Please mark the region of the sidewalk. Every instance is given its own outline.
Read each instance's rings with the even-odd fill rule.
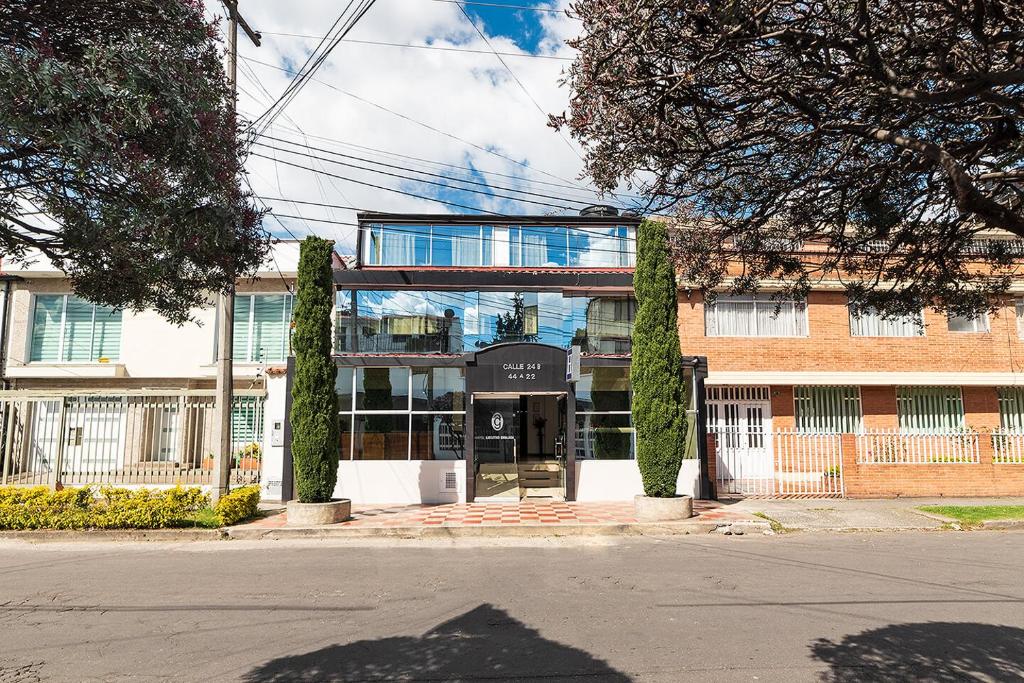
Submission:
[[[730,508],[750,514],[761,513],[788,529],[815,531],[939,530],[945,527],[946,520],[927,514],[915,508],[928,505],[1024,505],[1024,498],[903,498],[878,500],[850,499],[749,499],[730,501]]]
[[[633,501],[583,503],[527,500],[519,503],[486,503],[378,506],[354,506],[351,519],[338,524],[314,527],[289,527],[284,509],[273,510],[264,518],[227,529],[228,536],[235,539],[334,538],[353,537],[407,537],[418,538],[499,536],[650,535],[700,534],[728,529],[740,533],[758,533],[771,530],[768,523],[750,512],[712,501],[694,501],[694,518],[677,522],[641,523],[635,519]]]

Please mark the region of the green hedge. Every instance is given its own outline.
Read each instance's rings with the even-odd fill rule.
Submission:
[[[220,499],[214,508],[214,512],[222,525],[229,526],[253,517],[257,514],[260,497],[260,487],[255,485],[235,489]]]
[[[21,488],[3,486],[0,490],[0,529],[9,530],[44,529],[148,529],[193,526],[196,514],[209,507],[209,496],[200,489],[177,487],[165,490],[138,489],[134,490],[111,487],[91,488],[67,488],[56,492],[46,487]]]

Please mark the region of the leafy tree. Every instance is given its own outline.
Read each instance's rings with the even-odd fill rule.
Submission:
[[[677,478],[680,470],[686,431],[682,367],[677,318],[677,294],[674,269],[670,259],[666,226],[661,222],[645,221],[638,227],[634,284],[638,306],[633,330],[631,372],[633,393],[632,414],[637,440],[637,458],[642,477],[645,495],[653,497],[670,497],[675,495]]]
[[[217,28],[205,22],[201,0],[14,0],[0,4],[0,250],[6,259],[22,257],[36,249],[67,273],[75,290],[88,299],[116,307],[153,308],[177,323],[189,318],[189,309],[204,304],[211,290],[224,290],[234,283],[235,275],[254,271],[265,255],[269,243],[261,226],[262,216],[240,184],[245,152],[217,45]]]
[[[527,333],[527,313],[524,296],[519,291],[513,294],[513,310],[497,317],[496,322],[496,333],[494,343],[509,342],[534,342],[538,336],[534,333]],[[536,309],[532,315],[537,316]]]
[[[337,480],[339,432],[337,395],[335,391],[337,368],[333,358],[331,330],[334,305],[334,289],[331,262],[333,246],[331,241],[315,237],[308,237],[301,242],[298,270],[298,288],[294,313],[295,323],[293,339],[295,363],[290,420],[292,427],[291,449],[294,462],[299,502],[310,503],[330,501]]]
[[[583,23],[583,35],[570,43],[580,51],[567,79],[573,88],[570,115],[554,119],[588,144],[587,171],[606,190],[623,181],[640,188],[658,208],[673,208],[690,228],[675,246],[682,276],[710,289],[725,281],[728,261],[739,262],[736,289],[750,289],[768,279],[788,282],[784,296],[804,294],[816,279],[842,275],[852,300],[894,313],[917,311],[925,304],[963,314],[984,307],[1006,289],[1022,251],[1012,241],[978,242],[1003,230],[1024,238],[1024,4],[1017,0],[731,0],[727,2],[638,0],[625,9],[617,0],[581,0],[572,7]],[[810,259],[794,247],[812,242],[825,253]]]

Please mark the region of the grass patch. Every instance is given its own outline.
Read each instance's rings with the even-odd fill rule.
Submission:
[[[1001,505],[965,506],[939,505],[930,505],[917,508],[923,511],[937,514],[955,519],[963,523],[972,525],[979,524],[985,521],[996,520],[1024,519],[1024,505]]]
[[[772,531],[779,534],[787,532],[787,529],[780,522],[770,517],[766,513],[760,512],[754,512],[753,515],[768,521]]]
[[[221,518],[216,514],[212,508],[207,507],[197,511],[194,515],[186,520],[185,526],[192,526],[202,528],[218,528],[222,526]]]

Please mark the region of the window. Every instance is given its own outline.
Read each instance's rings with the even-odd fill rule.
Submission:
[[[912,315],[898,316],[884,316],[873,308],[858,308],[851,305],[849,309],[851,336],[888,337],[909,337],[920,336],[924,335],[923,317],[920,313]]]
[[[965,426],[965,415],[960,387],[897,387],[897,411],[900,430],[911,433],[925,433],[962,430]]]
[[[120,310],[94,304],[76,296],[59,294],[61,295],[36,295],[34,305],[30,352],[30,362],[96,362],[101,359],[116,360],[120,357],[122,314]]]
[[[978,333],[989,332],[989,322],[987,313],[983,312],[977,315],[971,315],[963,316],[951,314],[947,316],[948,329],[950,332],[965,333]]]
[[[338,290],[336,294],[335,313],[335,329],[334,350],[337,353],[354,351],[353,339],[355,332],[355,327],[352,315],[352,292],[347,290]]]
[[[341,430],[338,457],[371,460],[442,459],[464,459],[465,382],[464,367],[384,367],[372,368],[340,366],[336,380]]]
[[[569,297],[558,291],[367,291],[354,291],[357,307],[356,335],[350,336],[346,331],[353,326],[348,295],[338,298],[336,346],[340,351],[345,343],[361,353],[423,353],[458,354],[507,341],[533,341],[563,347],[578,343],[586,353],[620,354],[629,353],[631,333],[636,310],[636,300],[629,296]]]
[[[292,307],[292,294],[257,294],[255,295],[236,295],[234,311],[234,340],[233,353],[236,362],[249,363],[283,362],[289,354]]]
[[[362,227],[363,261],[368,265],[393,266],[434,266],[447,267],[470,266],[555,267],[632,267],[635,262],[635,228],[628,226],[594,226],[578,227],[556,226],[429,225],[417,224],[372,224]]]
[[[1024,433],[1024,387],[1001,387],[997,388],[1000,416],[1000,428],[1005,431]]]
[[[831,433],[856,433],[862,430],[863,424],[859,389],[855,386],[795,386],[794,391],[796,429],[800,432]]]
[[[750,295],[738,296],[722,296],[717,297],[715,302],[705,306],[706,336],[792,337],[808,336],[806,308],[805,302],[792,300],[779,302]]]
[[[580,297],[572,300],[572,322],[575,333],[572,344],[581,346],[584,353],[626,354],[631,352],[631,334],[636,312],[636,300],[631,297],[598,297],[594,298]]]
[[[576,389],[577,404],[576,421],[576,458],[581,459],[631,459],[635,457],[634,431],[632,426],[630,410],[630,397],[631,393],[630,368],[622,366],[597,366],[583,368]]]

